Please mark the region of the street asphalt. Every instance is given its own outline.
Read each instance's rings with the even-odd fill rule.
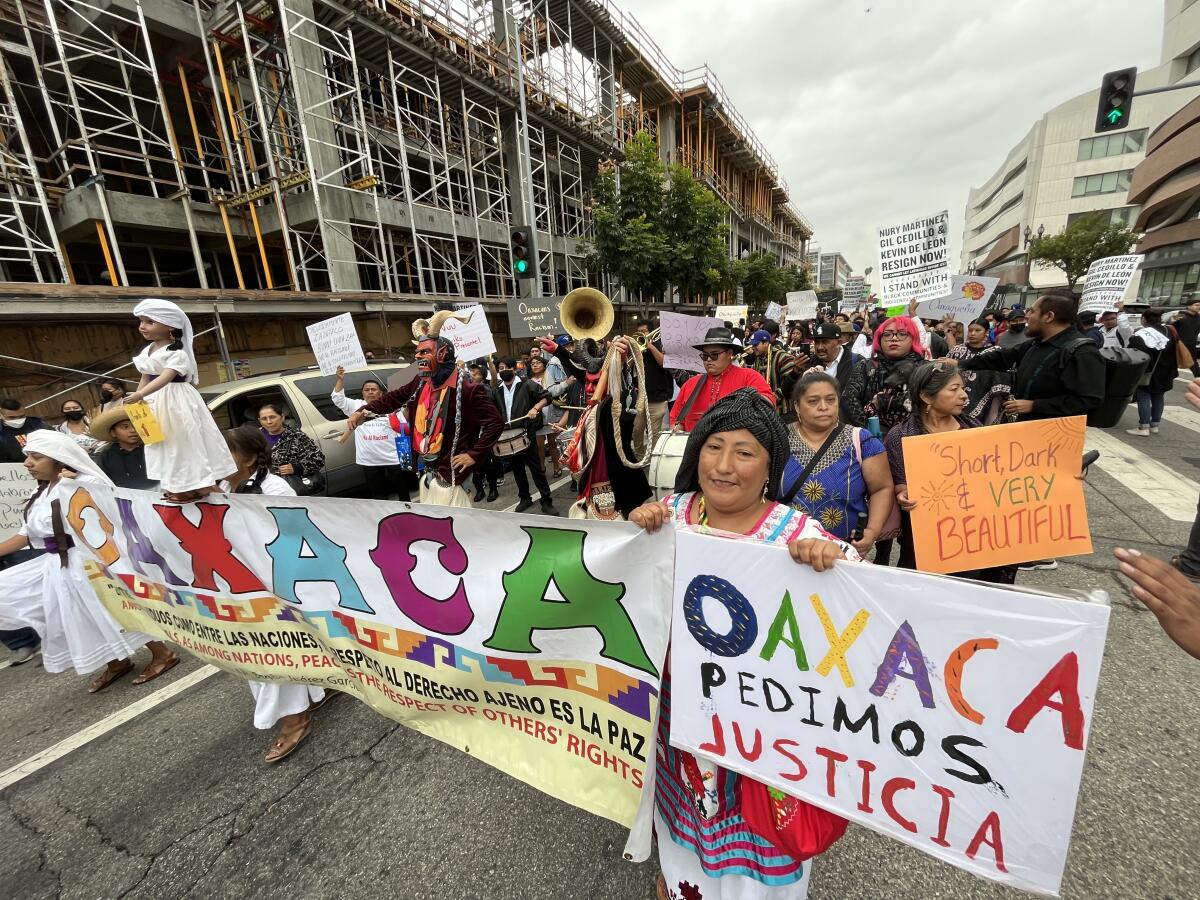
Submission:
[[[261,762],[272,735],[251,728],[251,698],[243,680],[218,672],[0,791],[0,898],[399,898],[602,898],[648,900],[654,895],[655,863],[635,865],[622,861],[623,829],[534,790],[469,757],[380,716],[351,698],[337,697],[320,710],[312,736],[291,758],[272,768]],[[1200,740],[1196,699],[1200,692],[1200,665],[1166,640],[1153,616],[1130,597],[1113,570],[1112,547],[1130,546],[1168,558],[1185,543],[1189,524],[1171,520],[1139,495],[1137,483],[1122,483],[1098,467],[1088,476],[1087,499],[1095,553],[1061,561],[1057,571],[1022,572],[1019,583],[1046,589],[1103,589],[1110,592],[1113,612],[1062,896],[1069,898],[1190,898],[1200,894],[1196,850],[1200,829]],[[190,657],[168,675],[139,689],[126,678],[98,696],[86,695],[84,678],[48,675],[37,665],[0,669],[0,772],[204,667]],[[1020,896],[1020,892],[985,882],[883,836],[852,825],[845,837],[815,864],[810,898],[994,898]],[[1193,482],[1200,482],[1200,439],[1196,430],[1168,421],[1154,439],[1127,437],[1122,429],[1137,421],[1131,407],[1121,428],[1109,432]],[[510,475],[500,501],[488,507],[501,510],[516,502]],[[568,501],[565,485],[555,493],[562,512]],[[1181,407],[1181,381],[1168,404]]]

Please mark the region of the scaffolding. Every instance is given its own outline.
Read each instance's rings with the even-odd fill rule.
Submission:
[[[661,137],[663,157],[689,166],[728,206],[731,256],[746,246],[774,249],[784,263],[799,258],[812,227],[793,209],[777,166],[708,68],[685,71],[675,67],[634,19],[601,0],[0,0],[0,274],[10,281],[264,290],[501,298],[518,294],[509,251],[510,226],[527,219],[537,229],[542,292],[552,296],[588,282],[590,185],[603,161],[615,159],[637,130]],[[520,159],[519,74],[529,107],[527,167]],[[522,177],[530,178],[533,208],[526,213]]]

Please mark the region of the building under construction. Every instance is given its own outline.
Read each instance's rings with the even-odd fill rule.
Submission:
[[[504,299],[519,292],[511,273],[510,225],[535,225],[543,294],[556,295],[587,282],[588,190],[596,169],[640,129],[655,134],[665,159],[686,165],[727,204],[731,254],[769,249],[787,265],[799,265],[812,229],[789,203],[788,187],[771,156],[707,67],[684,72],[670,62],[634,19],[603,0],[0,0],[0,163],[0,289],[5,343],[12,347],[14,318],[93,321],[128,311],[128,300],[153,290],[195,311],[309,321],[343,311],[383,316],[381,346],[389,344],[387,317],[428,311],[430,297]],[[90,369],[109,348],[76,346],[69,365]],[[249,322],[239,329],[237,353],[262,350]],[[520,84],[527,99],[528,152],[519,126]]]

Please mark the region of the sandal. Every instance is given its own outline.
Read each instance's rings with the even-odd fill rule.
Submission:
[[[312,709],[292,716],[284,717],[290,719],[300,718],[300,725],[289,732],[286,725],[280,731],[264,758],[265,763],[272,764],[281,761],[295,751],[312,730]]]
[[[107,667],[97,676],[90,681],[87,689],[89,693],[93,694],[102,691],[114,682],[129,673],[134,667],[132,661],[126,660],[124,666],[117,669]]]
[[[660,873],[657,878],[656,891],[656,900],[671,900],[670,896],[664,876]]]
[[[134,678],[132,684],[141,685],[150,682],[176,666],[180,661],[179,655],[172,652],[170,656],[159,660],[151,660],[138,676]]]

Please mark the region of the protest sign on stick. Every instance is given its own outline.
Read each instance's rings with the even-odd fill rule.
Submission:
[[[153,492],[78,484],[63,509],[68,531],[88,558],[84,567],[101,603],[124,627],[164,638],[220,668],[255,680],[316,684],[354,695],[381,713],[459,749],[553,796],[625,825],[632,823],[654,757],[653,726],[668,633],[673,534],[650,535],[625,523],[546,520],[546,527],[527,516],[395,503],[276,496],[268,505],[238,494],[185,508],[162,506]]]
[[[699,373],[705,371],[696,345],[702,342],[709,328],[723,327],[723,322],[716,318],[692,316],[668,311],[663,311],[660,315],[660,335],[664,358],[664,367],[669,368],[682,369]]]
[[[24,522],[24,507],[29,498],[37,488],[37,483],[21,463],[2,463],[0,467],[0,541],[14,536],[19,532]]]
[[[450,340],[454,345],[457,358],[463,360],[473,360],[496,353],[496,347],[483,306],[475,303],[456,310],[456,314],[468,317],[466,323],[456,318],[450,318],[443,324],[440,334]]]
[[[562,332],[559,315],[559,310],[563,297],[556,296],[536,298],[508,298],[507,307],[510,337],[518,337],[545,336]]]
[[[865,289],[865,276],[849,276],[844,286],[841,307],[843,311],[848,310],[852,306],[856,306],[864,299]]]
[[[940,320],[947,315],[953,316],[954,321],[960,322],[966,325],[978,319],[982,314],[999,282],[999,278],[991,277],[954,275],[951,279],[950,291],[946,296],[918,303],[917,314],[920,318]]]
[[[786,294],[786,313],[788,321],[804,321],[813,319],[817,316],[818,299],[815,290],[790,292]]]
[[[962,572],[1038,559],[1090,554],[1092,550],[1081,472],[1086,417],[1080,416],[998,425],[907,437],[902,443],[909,498],[918,504],[910,516],[917,566],[924,571],[945,573]]]
[[[877,229],[879,252],[880,306],[889,307],[907,303],[914,299],[920,301],[945,296],[950,290],[950,271],[948,233],[948,210],[912,221],[900,225]]]
[[[776,789],[871,828],[973,874],[1042,894],[1058,893],[1068,849],[1110,614],[1104,598],[1071,599],[861,563],[841,562],[821,575],[793,561],[786,548],[682,532],[677,537],[671,659],[670,743]]]
[[[366,360],[351,315],[345,313],[307,326],[306,331],[320,370],[323,375],[333,375],[340,365],[349,370],[366,367]]]
[[[1080,301],[1079,311],[1093,311],[1099,313],[1116,311],[1124,296],[1130,282],[1145,257],[1135,254],[1108,257],[1094,261],[1089,267]]]

